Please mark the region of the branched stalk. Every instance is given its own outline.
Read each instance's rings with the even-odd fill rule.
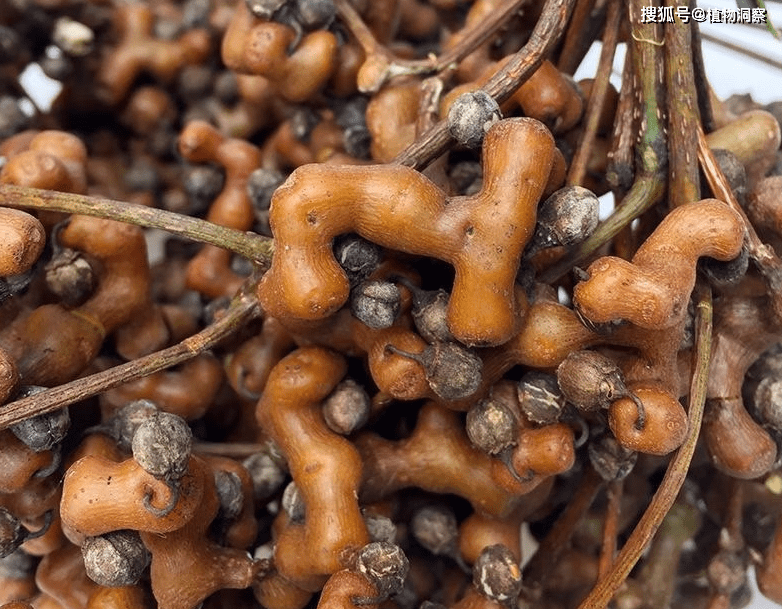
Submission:
[[[0,185],[0,204],[9,207],[27,209],[36,209],[92,216],[124,222],[144,227],[161,229],[170,233],[195,241],[211,244],[232,251],[267,267],[270,263],[274,248],[272,239],[249,232],[241,231],[225,227],[200,219],[142,205],[124,202],[98,197],[31,188],[13,185]]]
[[[622,3],[618,0],[609,0],[600,58],[585,116],[585,123],[582,136],[570,166],[567,178],[568,184],[575,185],[582,185],[585,176],[588,161],[597,132],[607,93],[618,39],[622,12]]]
[[[700,120],[697,110],[696,88],[692,56],[692,26],[679,21],[665,24],[665,74],[669,108],[668,150],[669,160],[669,207],[674,208],[686,203],[700,200],[700,179],[697,156],[698,139],[697,130]],[[665,0],[665,5],[671,7],[688,6],[687,0]]]
[[[621,502],[623,494],[623,479],[613,481],[607,485],[606,489],[607,501],[603,526],[603,530],[601,551],[598,566],[598,578],[603,577],[610,568],[613,563],[616,551],[616,546],[619,530],[619,520],[621,509]]]
[[[202,331],[173,346],[95,374],[81,378],[4,405],[0,409],[0,429],[5,429],[28,418],[54,411],[74,403],[91,397],[123,384],[182,363],[211,348],[242,328],[250,321],[260,315],[260,308],[254,292],[258,280],[256,276],[247,281],[221,317]]]
[[[633,0],[629,7],[632,31],[631,49],[635,73],[639,83],[639,94],[641,98],[637,102],[641,112],[640,134],[635,147],[635,180],[628,194],[612,215],[603,222],[590,237],[572,249],[559,261],[540,274],[539,281],[552,283],[590,257],[635,219],[660,201],[664,195],[667,175],[667,149],[665,127],[665,106],[662,89],[662,57],[661,46],[656,37],[655,23],[639,24],[643,0]]]
[[[496,99],[500,105],[511,96],[515,90],[529,78],[551,52],[562,36],[576,0],[547,0],[542,13],[527,43],[511,59],[482,89]],[[420,170],[435,158],[444,153],[452,142],[445,119],[440,121],[396,156],[393,162],[415,168]]]
[[[710,287],[699,286],[696,290],[695,357],[689,395],[688,432],[684,442],[670,461],[662,481],[646,510],[625,544],[608,573],[600,579],[578,609],[604,609],[610,600],[625,580],[656,532],[661,523],[673,505],[686,477],[698,438],[703,416],[711,352],[713,311]]]

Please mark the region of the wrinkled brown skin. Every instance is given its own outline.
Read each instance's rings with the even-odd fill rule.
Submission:
[[[399,441],[386,440],[371,432],[360,432],[353,441],[364,460],[364,474],[361,490],[362,502],[371,502],[385,497],[402,488],[417,487],[435,493],[450,493],[458,495],[470,502],[476,511],[496,517],[504,517],[516,507],[520,496],[530,492],[543,481],[543,477],[535,477],[523,484],[510,478],[506,485],[495,479],[494,463],[498,461],[472,446],[457,413],[433,402],[429,402],[421,408],[415,428],[409,437]],[[513,492],[506,490],[513,483]]]
[[[376,243],[409,253],[434,257],[455,265],[456,273],[448,310],[448,324],[455,338],[468,345],[492,345],[504,343],[517,332],[526,306],[514,294],[514,282],[522,250],[534,231],[537,203],[547,184],[555,154],[553,138],[540,122],[525,117],[500,121],[491,128],[484,141],[484,183],[482,191],[473,197],[449,197],[419,172],[403,166],[382,165],[365,167],[308,165],[297,169],[273,196],[269,219],[278,246],[271,267],[262,280],[257,293],[264,309],[284,323],[327,318],[344,304],[349,294],[348,280],[331,253],[331,240],[337,235],[353,231]],[[520,160],[515,153],[520,149],[534,151]]]
[[[115,12],[115,28],[120,32],[120,41],[117,47],[105,56],[99,72],[101,84],[104,88],[103,93],[107,102],[112,105],[116,105],[124,98],[138,76],[143,72],[151,73],[160,80],[166,82],[172,80],[185,65],[194,65],[202,63],[208,58],[211,50],[210,36],[206,29],[193,29],[186,32],[174,41],[157,39],[152,36],[154,17],[152,10],[142,3],[118,5]]]
[[[338,46],[336,36],[325,30],[318,30],[304,35],[291,55],[287,52],[296,35],[293,29],[281,23],[263,21],[254,17],[244,3],[237,3],[233,13],[233,17],[223,37],[221,52],[222,60],[228,68],[239,73],[264,76],[274,84],[279,94],[290,102],[304,102],[324,87],[337,68]]]
[[[357,606],[350,599],[357,597],[364,597],[373,598],[378,596],[377,588],[368,581],[366,577],[359,573],[349,570],[342,570],[333,574],[323,587],[317,609],[353,609]],[[378,609],[378,604],[374,603],[361,606],[369,609]]]
[[[20,274],[29,270],[42,253],[46,240],[45,230],[41,223],[36,218],[25,212],[18,210],[6,208],[0,208],[0,276],[7,276]]]
[[[153,531],[140,531],[142,541],[152,555],[150,570],[152,592],[160,609],[194,609],[209,595],[223,588],[241,589],[250,587],[262,567],[261,561],[254,561],[246,551],[231,547],[220,546],[209,538],[207,532],[219,509],[219,502],[215,488],[212,469],[202,461],[208,479],[205,484],[201,497],[191,518],[182,527],[162,535]]]
[[[154,402],[160,410],[178,415],[189,421],[202,417],[213,403],[224,378],[222,365],[212,354],[204,353],[186,362],[176,369],[161,371],[122,385],[105,393],[100,399],[105,418],[131,401],[142,399],[148,399]]]
[[[40,591],[55,599],[63,609],[83,609],[86,605],[89,598],[100,587],[87,576],[80,548],[72,544],[67,544],[43,557],[36,571],[36,584]]]
[[[256,418],[262,430],[276,442],[286,459],[291,474],[303,497],[307,514],[304,524],[291,523],[280,532],[276,540],[274,560],[277,571],[298,587],[312,592],[319,590],[331,574],[345,567],[344,559],[370,541],[358,503],[358,490],[362,472],[361,458],[352,443],[330,430],[323,419],[321,403],[346,373],[346,362],[342,356],[320,347],[305,347],[297,350],[282,359],[271,371],[263,394],[256,407]]]
[[[687,416],[681,404],[663,387],[652,385],[633,384],[628,388],[643,402],[645,414],[645,424],[641,430],[636,428],[638,410],[634,401],[626,397],[614,401],[609,408],[609,425],[618,442],[627,449],[654,455],[664,455],[670,453],[681,445],[685,438],[688,428]]]
[[[419,116],[419,107],[421,95],[421,84],[419,80],[409,80],[398,83],[392,83],[371,97],[366,110],[366,123],[372,137],[371,154],[374,160],[385,163],[389,162],[400,152],[415,139],[416,126]]]
[[[736,155],[740,162],[746,166],[748,183],[753,184],[760,180],[775,163],[775,155],[780,146],[781,137],[779,124],[772,114],[763,110],[751,110],[740,115],[726,125],[707,135],[706,140],[710,148],[715,149],[719,148],[728,150]]]
[[[747,371],[763,352],[779,341],[780,329],[773,327],[767,297],[723,297],[720,307],[715,310],[713,341],[708,380],[706,405],[702,432],[713,464],[722,471],[732,476],[745,479],[758,477],[767,472],[776,460],[777,450],[776,442],[749,414],[744,407],[741,390]]]
[[[193,121],[184,128],[179,137],[178,148],[183,157],[193,163],[216,163],[223,166],[226,170],[224,188],[211,204],[207,217],[208,221],[227,227],[245,231],[252,227],[254,220],[253,206],[246,189],[247,180],[251,172],[261,166],[262,154],[259,148],[244,140],[224,137],[215,127],[203,121]],[[211,298],[227,295],[232,297],[244,279],[230,269],[231,253],[227,250],[211,245],[204,245],[200,251],[189,263],[187,269],[187,286]]]
[[[201,460],[191,456],[187,472],[180,481],[180,495],[173,510],[165,516],[159,517],[149,512],[143,505],[144,495],[151,493],[150,503],[155,507],[162,508],[170,503],[171,491],[165,482],[156,478],[144,470],[131,458],[119,463],[101,457],[88,455],[78,460],[69,467],[64,478],[60,511],[63,524],[76,535],[94,536],[122,529],[152,532],[156,534],[167,534],[180,528],[192,518],[204,496],[204,489],[211,472]]]
[[[743,243],[744,225],[739,215],[722,202],[715,199],[706,199],[682,205],[669,213],[640,247],[630,262],[611,256],[602,257],[591,264],[587,270],[589,278],[574,287],[574,304],[585,317],[595,323],[603,323],[623,319],[643,328],[652,329],[669,328],[685,316],[688,301],[695,282],[696,264],[699,257],[707,256],[726,261],[738,256]]]
[[[21,133],[5,141],[0,148],[0,154],[6,157],[7,161],[0,172],[0,183],[82,194],[86,192],[87,181],[86,176],[87,148],[77,136],[56,129],[38,132],[30,131]]]
[[[763,595],[774,602],[782,604],[782,521],[778,521],[772,540],[763,557],[763,564],[756,566],[756,577],[758,588]]]
[[[297,587],[273,569],[260,580],[253,583],[253,594],[258,602],[267,609],[303,609],[308,603],[314,594]]]
[[[111,588],[107,587],[99,587],[90,597],[85,609],[152,609],[153,606],[148,597],[148,593],[139,585],[127,586]]]

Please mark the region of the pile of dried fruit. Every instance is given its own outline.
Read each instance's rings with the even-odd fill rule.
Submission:
[[[748,569],[765,595],[782,604],[782,477],[778,472],[782,422],[782,263],[773,250],[782,244],[779,105],[724,103],[711,94],[704,72],[696,20],[651,23],[659,2],[646,0],[380,0],[0,0],[0,328],[0,603],[3,607],[208,609],[217,607],[458,609],[740,607],[748,603]],[[63,85],[50,110],[31,110],[19,76],[32,63]],[[595,78],[576,83],[571,76],[598,39],[603,47]],[[628,46],[620,91],[607,80],[618,44]],[[598,223],[598,197],[611,191],[618,203],[612,216]],[[150,259],[151,228],[166,230],[161,259]],[[665,0],[679,15],[687,2]]]

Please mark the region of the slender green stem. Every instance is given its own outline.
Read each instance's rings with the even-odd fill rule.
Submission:
[[[604,609],[625,580],[651,540],[663,520],[673,505],[686,477],[698,438],[703,416],[711,352],[713,312],[710,288],[701,286],[696,291],[695,360],[689,394],[688,430],[685,441],[670,461],[662,481],[652,500],[609,571],[596,585],[578,609]]]
[[[146,206],[98,197],[31,188],[13,185],[0,185],[0,204],[9,207],[28,209],[36,209],[93,216],[110,219],[150,228],[156,228],[195,241],[212,244],[231,251],[267,266],[270,262],[274,247],[272,239],[255,234],[224,227],[204,220]]]

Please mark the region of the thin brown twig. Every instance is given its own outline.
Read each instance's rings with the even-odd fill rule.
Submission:
[[[598,566],[598,579],[602,578],[608,571],[613,563],[615,557],[619,523],[619,518],[621,510],[621,502],[623,494],[623,480],[615,480],[608,484],[606,489],[607,497],[607,502],[603,527],[603,535],[601,551]]]
[[[602,577],[578,609],[604,609],[610,600],[627,577],[656,532],[661,522],[673,505],[686,477],[699,435],[703,414],[711,353],[713,311],[710,287],[699,286],[696,291],[696,311],[695,360],[689,394],[688,431],[684,442],[670,461],[662,481],[646,510],[617,557],[610,571]]]
[[[601,53],[585,117],[583,132],[568,172],[567,181],[569,185],[582,185],[585,176],[588,161],[597,132],[601,115],[609,88],[609,82],[619,35],[622,3],[618,0],[610,0],[606,17]]]
[[[128,382],[180,364],[211,348],[246,325],[251,320],[260,315],[260,307],[254,292],[258,279],[254,277],[248,280],[221,317],[205,329],[173,346],[115,367],[61,385],[4,405],[0,409],[0,429],[5,429],[28,418],[53,411],[93,396]]]
[[[3,206],[26,209],[36,209],[100,217],[150,228],[157,228],[188,239],[222,247],[266,266],[270,263],[274,248],[272,239],[250,232],[241,231],[225,227],[200,219],[141,205],[92,196],[38,189],[22,186],[4,184],[0,186],[0,202]]]
[[[540,18],[527,42],[522,49],[515,54],[512,59],[488,81],[482,89],[496,99],[500,105],[511,96],[516,89],[528,79],[553,49],[563,33],[576,0],[547,0]],[[394,163],[409,166],[420,170],[435,158],[443,154],[451,143],[452,139],[448,132],[446,120],[440,120],[437,124],[408,146],[393,159]]]

